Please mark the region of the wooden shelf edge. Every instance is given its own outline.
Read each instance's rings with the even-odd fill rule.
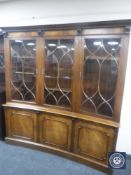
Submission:
[[[67,116],[72,118],[75,119],[81,119],[83,120],[92,122],[105,125],[108,126],[116,128],[119,128],[120,126],[120,124],[118,122],[112,121],[108,119],[104,119],[99,117],[95,117],[87,114],[74,113],[74,112],[62,110],[50,108],[48,107],[34,105],[26,104],[13,103],[9,102],[5,104],[3,104],[3,107],[8,108],[16,108],[26,110],[30,110],[38,112],[45,112],[54,114],[58,114],[63,116]]]

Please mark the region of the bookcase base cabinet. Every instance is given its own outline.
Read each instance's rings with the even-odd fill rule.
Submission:
[[[108,152],[113,151],[115,147],[116,133],[116,128],[109,126],[104,126],[104,124],[99,124],[94,122],[86,121],[80,119],[76,119],[58,114],[54,114],[49,112],[39,112],[28,110],[24,110],[13,108],[5,108],[6,120],[6,141],[9,143],[13,143],[21,145],[30,146],[28,147],[36,148],[53,152],[73,159],[79,161],[92,165],[101,169],[104,168],[108,168],[107,164],[108,156]]]

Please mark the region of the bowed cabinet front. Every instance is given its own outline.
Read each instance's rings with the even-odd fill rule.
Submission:
[[[114,151],[117,137],[124,84],[124,80],[126,65],[126,61],[128,46],[128,34],[124,28],[107,28],[105,29],[100,28],[96,29],[83,29],[80,34],[77,30],[45,31],[40,33],[35,31],[29,32],[9,32],[5,39],[5,55],[6,77],[6,97],[7,101],[5,105],[6,123],[6,141],[13,143],[19,143],[49,150],[59,153],[83,162],[103,168],[107,168],[108,152]]]
[[[45,147],[51,149],[56,149],[62,153],[62,152],[66,151],[66,154],[73,154],[79,157],[80,156],[86,159],[86,158],[99,163],[100,161],[104,166],[107,162],[107,158],[108,152],[114,150],[115,144],[116,135],[117,133],[115,128],[113,127],[102,124],[98,124],[97,122],[92,122],[73,118],[76,116],[71,117],[55,114],[48,112],[38,112],[26,110],[16,109],[12,107],[6,110],[6,117],[7,135],[6,139],[8,142],[15,141],[13,142],[23,143],[25,140],[25,143],[29,143],[33,146],[33,142],[37,143],[39,147]],[[16,106],[19,108],[21,106]]]

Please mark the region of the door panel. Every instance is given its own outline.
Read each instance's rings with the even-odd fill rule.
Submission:
[[[69,150],[70,150],[71,140],[71,133],[72,121],[61,116],[56,116],[52,114],[42,114],[40,118],[40,142],[46,144],[57,147],[62,149]]]
[[[29,112],[18,110],[7,110],[6,113],[6,119],[8,126],[7,125],[8,130],[7,132],[7,136],[12,137],[19,139],[22,139],[32,141],[36,141],[36,129],[37,121],[36,114],[31,112]]]
[[[67,108],[71,108],[72,106],[72,72],[74,61],[74,39],[71,38],[71,39],[65,37],[65,40],[64,38],[54,39],[45,39],[45,61],[44,65],[45,69],[44,82],[44,103],[48,105],[50,105]]]
[[[11,87],[11,100],[22,101],[30,102],[35,103],[36,99],[36,40],[34,39],[14,39],[10,40],[10,60],[11,66],[10,64],[11,70],[11,79],[10,83]]]
[[[77,122],[75,126],[75,137],[74,148],[74,152],[84,156],[87,157],[101,161],[106,162],[107,160],[107,155],[109,151],[112,151],[113,147],[114,130],[110,128],[93,124],[89,123],[81,122]]]
[[[92,36],[83,38],[84,40],[84,50],[83,71],[82,75],[81,96],[81,100],[80,111],[83,112],[88,112],[100,115],[104,115],[107,116],[112,117],[114,110],[115,93],[117,80],[120,55],[120,50],[123,46],[121,41],[121,37],[117,36],[110,36],[106,35],[108,36]]]

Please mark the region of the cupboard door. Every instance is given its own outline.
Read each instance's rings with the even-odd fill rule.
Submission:
[[[74,39],[65,37],[57,39],[58,38],[52,39],[45,39],[45,65],[44,88],[44,103],[47,105],[51,105],[59,107],[70,108],[72,107],[72,72],[74,60]]]
[[[35,103],[36,97],[36,39],[31,39],[33,38],[27,39],[22,39],[19,38],[15,39],[10,39],[9,42],[9,58],[6,59],[6,67],[11,71],[9,77],[10,75],[10,79],[8,83],[10,82],[10,86],[8,87],[7,91],[10,91],[10,100],[15,101],[21,101]]]
[[[107,161],[108,152],[113,151],[114,145],[113,146],[114,133],[114,129],[107,127],[102,126],[95,124],[87,123],[79,121],[75,125],[75,135],[74,148],[74,152],[88,158],[94,159],[101,162],[106,163]]]
[[[37,120],[36,115],[35,113],[19,110],[6,110],[6,123],[7,135],[8,137],[12,137],[18,139],[22,139],[30,141],[36,141],[37,137],[36,134],[37,136],[36,130]]]
[[[104,36],[95,36],[85,37],[84,40],[84,50],[83,71],[82,75],[81,92],[81,100],[80,111],[83,112],[88,112],[100,115],[104,115],[110,117],[112,117],[114,112],[115,92],[116,88],[116,84],[118,76],[118,68],[120,56],[120,50],[123,45],[122,40],[120,36],[111,36],[108,35]]]
[[[71,142],[71,136],[72,122],[71,120],[58,115],[48,114],[44,114],[40,116],[40,141],[41,143],[56,147],[62,149],[66,150],[70,150]]]

